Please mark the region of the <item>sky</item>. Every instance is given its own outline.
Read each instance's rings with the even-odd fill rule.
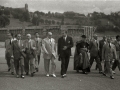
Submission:
[[[120,0],[0,0],[0,5],[2,6],[16,8],[24,7],[24,6],[27,2],[29,11],[33,11],[31,12],[38,11],[48,12],[49,11],[54,12],[58,12],[62,13],[66,11],[72,11],[77,12],[82,14],[86,14],[91,13],[95,11],[100,12],[104,12],[106,14],[110,14],[112,12],[120,11]]]

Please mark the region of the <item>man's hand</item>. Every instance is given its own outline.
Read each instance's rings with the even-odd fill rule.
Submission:
[[[32,47],[33,50],[36,50],[36,47]]]
[[[67,46],[65,46],[64,45],[63,50],[66,50],[67,48]]]

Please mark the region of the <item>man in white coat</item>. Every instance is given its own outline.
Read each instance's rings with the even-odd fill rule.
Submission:
[[[50,32],[48,32],[47,37],[43,39],[42,44],[43,54],[44,62],[44,66],[47,78],[48,76],[49,78],[49,65],[51,60],[51,71],[52,69],[51,74],[53,77],[56,77],[55,73],[56,67],[55,61],[56,57],[56,48],[55,39],[52,38],[52,33]]]

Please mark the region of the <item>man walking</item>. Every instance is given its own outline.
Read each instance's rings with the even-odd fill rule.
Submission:
[[[102,72],[102,68],[101,63],[99,57],[100,57],[99,54],[99,49],[98,45],[99,47],[97,40],[97,35],[94,35],[93,38],[92,42],[91,40],[90,43],[89,47],[90,53],[90,62],[91,68],[94,60],[94,58],[96,62],[99,69],[99,70],[100,75]]]
[[[67,31],[62,31],[62,38],[61,36],[58,40],[58,54],[61,59],[61,72],[62,78],[66,77],[66,75],[68,67],[69,61],[71,54],[71,49],[73,46],[73,42],[72,37],[71,37],[67,35]]]
[[[115,47],[111,42],[111,40],[109,37],[107,40],[107,45],[106,43],[103,47],[102,54],[102,58],[105,62],[105,69],[103,75],[106,76],[106,74],[109,74],[111,79],[114,79],[112,69],[113,59],[115,59],[116,61],[117,56],[116,52]]]
[[[16,74],[17,76],[15,77],[19,78],[19,65],[21,68],[21,78],[24,78],[23,72],[24,70],[24,59],[25,55],[23,54],[24,48],[24,44],[22,40],[21,39],[21,34],[17,34],[17,40],[13,41],[12,46],[13,56],[12,54],[11,58],[14,58],[14,64],[16,72]]]
[[[25,43],[25,51],[26,55],[25,64],[25,71],[27,76],[29,73],[29,65],[30,63],[30,67],[31,77],[35,76],[34,75],[34,73],[35,67],[34,67],[36,52],[35,54],[36,49],[36,45],[35,41],[31,39],[31,34],[27,34],[26,37],[27,35],[27,41],[26,39],[24,45]]]
[[[14,60],[11,58],[12,54],[12,42],[14,41],[13,36],[13,34],[11,33],[8,34],[8,38],[9,39],[5,40],[5,50],[6,48],[5,53],[5,58],[7,62],[8,67],[8,71],[12,70],[11,71],[11,74],[14,75]]]
[[[36,51],[35,64],[35,68],[38,73],[38,68],[40,61],[41,49],[42,44],[42,40],[39,36],[39,33],[37,31],[35,34],[35,40],[34,38],[36,45]]]
[[[47,78],[48,76],[49,78],[49,65],[51,60],[51,69],[52,71],[51,72],[53,77],[56,77],[55,73],[56,67],[55,61],[56,57],[56,46],[55,39],[52,38],[52,33],[50,32],[48,32],[47,37],[43,39],[42,44],[43,54],[44,62],[44,66]]]
[[[118,35],[117,34],[116,39],[113,43],[115,45],[117,56],[117,58],[114,62],[112,68],[114,74],[115,74],[115,70],[118,65],[119,71],[120,69],[120,36]]]

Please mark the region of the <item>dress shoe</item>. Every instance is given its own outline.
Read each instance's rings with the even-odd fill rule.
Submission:
[[[65,74],[62,76],[67,77],[67,75]]]
[[[116,74],[115,71],[112,71],[113,74]]]
[[[54,74],[52,74],[52,77],[56,78],[56,75]]]
[[[8,70],[8,73],[11,69],[10,67]]]
[[[21,75],[21,78],[25,78],[25,76],[23,75]]]
[[[99,74],[103,74],[103,72],[101,71],[99,71]]]
[[[114,79],[114,76],[110,76],[111,79]]]
[[[107,76],[105,75],[107,74],[103,73],[104,76]]]
[[[79,70],[76,70],[77,73],[79,73]]]
[[[34,75],[34,73],[31,73],[31,77],[35,76]]]
[[[62,78],[64,78],[63,74],[61,77]]]
[[[46,77],[49,77],[49,74],[46,74]]]
[[[11,72],[11,75],[14,75],[14,72]]]
[[[17,75],[16,78],[19,78],[19,75]]]
[[[83,74],[87,74],[87,72],[83,72]]]
[[[36,70],[36,72],[40,71],[37,69],[39,68],[34,69]]]

